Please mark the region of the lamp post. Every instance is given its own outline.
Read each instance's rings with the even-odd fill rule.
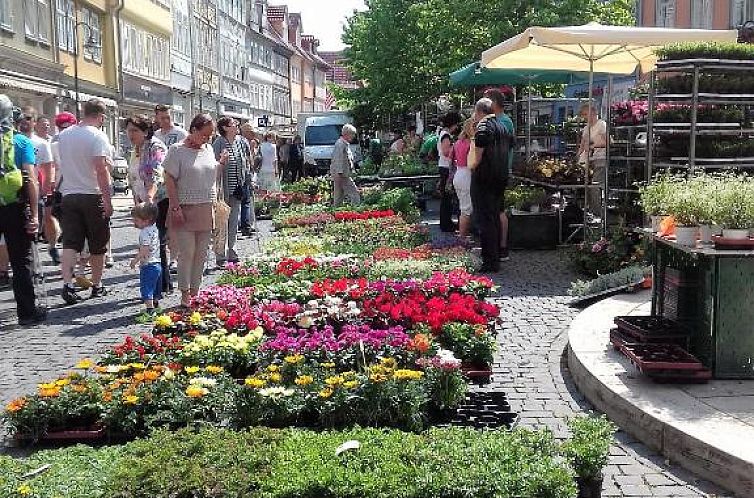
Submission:
[[[78,59],[80,54],[79,49],[79,26],[86,26],[88,35],[87,39],[82,48],[82,51],[88,48],[97,49],[101,48],[101,45],[97,44],[93,38],[91,25],[83,21],[77,21],[74,26],[75,51],[74,56],[74,79],[76,110],[76,115],[77,119],[80,119],[80,99],[79,86],[78,63]],[[78,10],[76,12],[78,16]]]

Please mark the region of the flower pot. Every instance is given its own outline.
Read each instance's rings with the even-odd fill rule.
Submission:
[[[721,236],[722,234],[722,227],[719,225],[713,224],[712,227],[712,232],[713,236]]]
[[[699,225],[699,236],[701,244],[711,244],[712,242],[713,230],[711,225],[705,224]]]
[[[578,498],[597,498],[601,497],[602,486],[603,480],[603,476],[599,476],[584,478],[586,477],[577,477],[576,481],[578,489]]]
[[[675,231],[677,244],[687,247],[693,247],[696,245],[696,241],[697,235],[699,228],[698,226],[677,226]]]
[[[657,215],[652,215],[651,217],[650,215],[651,223],[651,228],[653,233],[657,233],[660,229],[660,225],[664,217],[665,216]]]
[[[724,238],[732,240],[745,240],[749,238],[749,233],[748,229],[723,229],[722,233]]]
[[[530,205],[529,211],[532,213],[539,213],[540,211],[540,206],[538,205],[532,205],[531,207]]]

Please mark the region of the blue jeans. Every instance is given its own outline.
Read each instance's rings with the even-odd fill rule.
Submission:
[[[254,209],[254,195],[253,190],[251,187],[244,189],[244,195],[241,206],[240,215],[240,226],[242,230],[247,230],[256,227],[256,219]]]
[[[160,262],[156,262],[140,266],[140,287],[141,299],[144,301],[161,299],[162,295],[162,282],[161,278],[162,272],[162,268]]]

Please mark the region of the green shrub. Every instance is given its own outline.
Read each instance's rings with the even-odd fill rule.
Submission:
[[[608,462],[610,446],[614,443],[614,433],[618,428],[603,415],[599,417],[577,417],[569,420],[568,425],[573,437],[562,444],[561,450],[579,478],[592,478],[600,476],[603,468]]]
[[[661,59],[666,60],[701,59],[721,59],[744,60],[750,60],[754,59],[754,46],[745,44],[740,44],[733,42],[689,42],[687,43],[674,44],[659,48],[655,52]]]

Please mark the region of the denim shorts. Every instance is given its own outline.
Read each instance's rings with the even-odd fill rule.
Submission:
[[[140,267],[140,288],[141,298],[143,301],[150,300],[159,300],[162,296],[162,287],[161,276],[162,270],[161,265],[158,261],[157,263],[150,263]]]

